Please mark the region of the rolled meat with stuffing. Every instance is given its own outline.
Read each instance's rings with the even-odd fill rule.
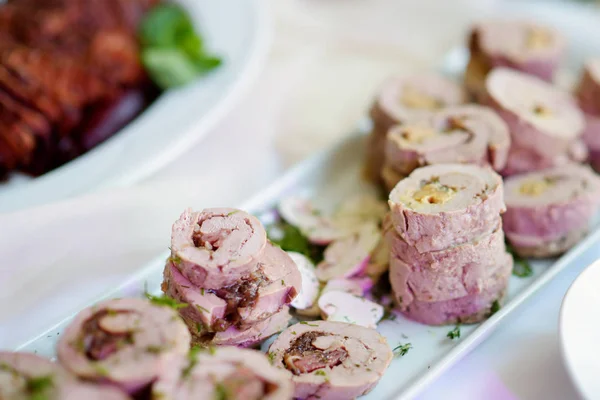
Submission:
[[[181,358],[166,368],[160,379],[152,387],[152,400],[236,399],[245,400],[288,400],[292,398],[293,386],[288,373],[271,365],[266,356],[259,351],[243,349],[232,347],[221,347],[199,351],[193,350],[187,358]]]
[[[471,163],[481,165],[491,165],[494,170],[501,170],[505,166],[510,145],[510,137],[507,125],[496,113],[487,107],[472,105],[447,108],[434,114],[430,118],[415,122],[396,126],[388,131],[385,153],[385,159],[386,167],[390,167],[400,176],[407,176],[415,169],[423,166],[444,163]]]
[[[253,325],[270,317],[292,301],[300,290],[302,282],[300,273],[295,263],[285,252],[269,243],[262,254],[256,261],[257,267],[251,274],[232,285],[216,289],[205,289],[194,286],[179,270],[179,264],[172,258],[167,262],[164,272],[163,290],[166,295],[188,305],[188,307],[178,309],[180,313],[187,321],[194,321],[196,325],[200,324],[203,333],[222,332],[233,326],[245,331]]]
[[[57,346],[58,359],[64,367],[79,378],[89,381],[110,384],[120,388],[125,392],[134,394],[143,389],[156,379],[162,366],[177,357],[187,354],[190,344],[190,333],[176,311],[168,307],[156,305],[141,299],[116,299],[102,302],[79,313],[65,330]]]
[[[584,127],[584,117],[571,95],[535,77],[513,70],[505,68],[496,68],[486,78],[486,86],[487,94],[486,103],[494,108],[507,124],[511,134],[512,146],[530,150],[542,157],[551,159],[569,151],[569,147],[582,135]]]
[[[503,302],[507,289],[513,266],[513,258],[507,253],[504,262],[491,270],[480,290],[455,299],[440,301],[427,301],[419,300],[415,297],[411,288],[406,282],[406,278],[410,275],[409,267],[395,256],[390,259],[390,280],[393,286],[394,299],[403,314],[408,318],[427,325],[439,325],[463,323],[468,324],[482,321],[494,312]],[[432,282],[433,286],[437,282]]]
[[[527,257],[549,257],[563,253],[575,244],[587,233],[590,221],[596,214],[600,200],[600,179],[588,167],[572,164],[557,168],[510,177],[505,181],[507,210],[503,217],[505,234],[517,253]]]
[[[254,272],[257,258],[260,257],[267,244],[266,232],[258,219],[241,210],[229,208],[211,208],[198,213],[187,209],[175,223],[172,230],[171,246],[172,258],[177,260],[179,269],[184,276],[196,286],[208,289],[217,289],[234,284]]]
[[[129,400],[128,396],[113,387],[107,386],[91,385],[79,382],[60,365],[33,354],[13,352],[0,352],[0,398],[8,400],[30,399],[57,400]]]
[[[469,39],[470,59],[465,72],[465,84],[469,92],[477,99],[481,99],[484,95],[485,79],[487,75],[493,68],[502,67],[511,68],[536,77],[548,82],[552,81],[566,50],[566,41],[562,35],[552,28],[528,21],[516,20],[490,20],[480,22],[473,27]]]
[[[295,324],[282,332],[269,349],[269,356],[273,361],[273,366],[290,371],[295,389],[293,398],[306,399],[350,400],[366,394],[373,389],[385,372],[393,357],[392,351],[385,338],[372,329],[341,322],[319,321],[312,321]]]
[[[569,146],[567,153],[561,154],[552,158],[545,157],[530,149],[513,147],[509,150],[508,157],[505,168],[499,172],[506,177],[517,174],[537,171],[545,169],[552,168],[572,163],[583,163],[587,161],[590,154],[586,145],[581,139],[578,139]]]
[[[402,295],[404,308],[414,299],[419,301],[434,302],[445,301],[459,298],[484,291],[489,285],[489,279],[498,270],[504,267],[510,257],[506,251],[501,224],[498,224],[496,230],[490,235],[486,235],[473,241],[438,251],[419,253],[414,247],[410,246],[392,230],[388,231],[386,235],[391,247],[391,257],[397,259],[393,265],[395,270],[390,272],[391,283],[396,292],[407,291],[399,286],[408,285],[409,295]]]
[[[576,94],[580,107],[585,115],[586,127],[583,136],[583,140],[589,149],[590,155],[590,162],[592,166],[596,171],[600,171],[600,57],[586,62],[581,80],[577,89]]]
[[[463,164],[438,164],[417,169],[408,177],[399,182],[389,195],[389,202],[394,229],[402,239],[420,253],[441,250],[471,241],[494,231],[497,227],[501,213],[505,210],[502,181],[501,177],[490,168]]]
[[[448,106],[460,105],[466,102],[466,94],[460,85],[442,76],[433,74],[420,74],[401,77],[392,77],[383,83],[371,108],[370,113],[373,125],[373,129],[367,145],[367,170],[370,177],[375,181],[379,181],[384,158],[385,138],[388,130],[394,125],[427,118],[434,112]]]

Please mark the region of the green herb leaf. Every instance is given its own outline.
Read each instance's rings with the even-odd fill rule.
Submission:
[[[407,343],[405,344],[401,344],[394,348],[393,351],[394,355],[397,357],[402,357],[412,348],[412,344],[411,343]]]
[[[513,275],[523,278],[533,276],[533,270],[529,261],[528,260],[517,255],[514,249],[511,245],[507,243],[506,250],[513,256],[514,264],[513,271]]]
[[[202,47],[202,43],[196,41],[192,44],[185,44],[190,40],[190,36],[194,36],[194,27],[192,22],[185,10],[180,6],[171,3],[158,6],[154,8],[145,16],[140,25],[139,35],[141,43],[145,46],[160,47],[178,47],[183,46]]]
[[[461,333],[460,328],[460,324],[457,324],[455,328],[447,333],[447,337],[452,340],[460,338]]]
[[[151,294],[146,291],[145,296],[151,303],[159,306],[163,306],[172,308],[176,310],[187,307],[189,305],[186,303],[181,303],[174,299],[164,295],[162,296],[155,296]]]
[[[312,324],[306,321],[300,321],[299,323],[303,325],[307,325],[313,327],[317,327],[320,325],[316,324]]]
[[[276,356],[274,352],[268,352],[267,355],[269,360],[271,364],[274,364],[274,361]]]
[[[499,301],[497,300],[495,300],[492,304],[490,311],[489,317],[495,314],[501,307]]]
[[[41,396],[48,390],[54,386],[53,379],[52,375],[44,375],[46,376],[32,377],[27,379],[26,384],[26,389],[28,393],[29,393],[31,397],[42,398]]]
[[[198,358],[198,354],[202,351],[202,348],[198,346],[193,346],[188,353],[188,365],[183,369],[182,373],[182,377],[184,378],[188,377],[191,372],[196,365],[198,361],[197,356]]]
[[[228,390],[221,382],[215,384],[214,400],[227,400],[231,398],[229,395]]]
[[[326,372],[324,370],[320,369],[316,371],[315,374],[315,375],[322,376],[326,376]]]
[[[281,221],[266,228],[270,241],[278,246],[285,251],[291,251],[303,254],[316,264],[318,264],[323,258],[324,247],[315,245],[309,242],[308,238],[296,227],[284,221]],[[274,232],[281,233],[280,235],[275,235]]]

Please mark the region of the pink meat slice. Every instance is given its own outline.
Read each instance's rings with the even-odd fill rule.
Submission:
[[[385,153],[386,165],[392,167],[398,174],[408,175],[416,168],[427,165],[445,163],[473,163],[481,165],[489,164],[496,170],[502,169],[505,165],[510,144],[510,138],[508,127],[500,117],[489,108],[475,105],[450,107],[433,114],[430,118],[416,122],[399,125],[393,128],[388,132]],[[424,138],[411,138],[414,132],[429,132]]]
[[[494,304],[501,305],[506,292],[513,265],[513,258],[509,254],[501,268],[497,268],[488,280],[487,284],[481,291],[450,300],[433,302],[414,299],[410,287],[405,284],[400,286],[401,277],[394,276],[396,269],[390,269],[390,280],[397,283],[393,286],[395,301],[400,305],[401,311],[406,317],[418,322],[429,325],[440,325],[462,323],[475,323],[485,319],[491,314]]]
[[[162,365],[169,362],[175,357],[186,354],[189,349],[191,337],[187,327],[179,317],[176,311],[168,307],[155,305],[142,299],[129,299],[125,298],[105,301],[80,312],[66,329],[57,346],[58,358],[63,366],[79,378],[94,382],[111,384],[128,393],[134,393],[143,388],[155,379]]]
[[[582,76],[576,91],[576,95],[582,110],[587,114],[593,116],[600,116],[600,58],[589,59],[585,64]]]
[[[271,365],[266,356],[258,351],[233,347],[221,347],[190,354],[189,358],[181,358],[165,369],[160,378],[153,386],[152,390],[153,398],[168,400],[222,399],[259,400],[287,400],[292,398],[293,387],[288,373]]]
[[[238,284],[217,290],[197,288],[183,275],[171,260],[165,267],[163,287],[166,295],[190,306],[178,310],[186,320],[201,324],[205,332],[225,331],[231,324],[241,329],[245,329],[270,317],[294,299],[301,289],[302,282],[299,270],[289,256],[282,250],[268,243],[266,249],[257,261],[258,265],[257,271],[250,276],[257,280],[242,285]]]
[[[546,158],[553,158],[568,152],[569,146],[582,135],[585,124],[584,117],[571,95],[535,77],[513,70],[505,68],[496,68],[486,78],[486,86],[487,94],[486,103],[496,110],[509,127],[513,146],[530,150]]]
[[[171,245],[172,257],[178,261],[178,266],[181,271],[194,285],[208,289],[215,289],[234,284],[239,280],[248,275],[256,268],[256,261],[261,255],[267,244],[266,233],[263,227],[256,218],[243,211],[229,208],[214,208],[196,212],[187,209],[175,223],[172,230]]]
[[[600,200],[600,178],[588,167],[575,164],[569,164],[562,167],[509,177],[505,182],[507,210],[503,217],[505,231],[509,240],[514,239],[521,246],[534,245],[537,237],[537,244],[554,241],[567,236],[568,232],[586,230],[591,220],[596,214]],[[527,190],[534,184],[542,185],[536,193]]]
[[[421,301],[435,302],[450,300],[482,292],[489,285],[489,281],[497,270],[503,268],[509,256],[506,252],[503,230],[499,227],[492,234],[483,236],[471,242],[449,248],[445,250],[421,253],[409,245],[392,230],[386,234],[392,249],[390,265],[390,276],[392,287],[408,285],[409,289],[408,298],[403,298],[403,303],[408,304],[412,298]],[[398,293],[405,289],[397,289]]]
[[[274,365],[290,372],[295,387],[294,398],[305,399],[322,399],[348,400],[364,395],[373,389],[388,367],[392,359],[392,351],[385,338],[373,329],[340,322],[312,321],[308,323],[301,323],[291,326],[279,335],[269,349],[269,353]]]
[[[415,247],[420,253],[441,250],[457,245],[469,242],[476,238],[490,233],[496,229],[500,214],[505,210],[502,181],[501,177],[490,168],[473,165],[455,164],[438,164],[417,169],[408,177],[399,182],[389,196],[389,202],[394,229],[409,245]],[[437,203],[425,196],[420,202],[415,200],[410,196],[430,184],[440,185],[445,190],[454,191],[454,195],[444,203]]]
[[[537,171],[561,166],[572,163],[583,163],[588,159],[589,155],[588,148],[583,140],[579,139],[571,144],[567,152],[552,158],[545,157],[530,149],[524,149],[513,146],[509,151],[506,166],[500,173],[506,177],[518,174]]]

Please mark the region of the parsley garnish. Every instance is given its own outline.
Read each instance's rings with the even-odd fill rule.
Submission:
[[[412,348],[412,344],[411,343],[407,343],[405,344],[401,344],[394,348],[393,351],[396,357],[402,357]]]
[[[199,305],[196,305],[196,307],[200,312],[204,312],[209,313],[208,309],[205,308]]]
[[[318,327],[318,325],[316,324],[310,324],[309,322],[305,321],[300,321],[302,322],[298,322],[303,325],[307,325],[313,327]]]
[[[193,346],[190,350],[187,357],[189,362],[185,369],[182,371],[182,375],[184,378],[188,376],[197,363],[198,362],[197,358],[200,351],[202,351],[202,348],[198,346]]]
[[[205,293],[205,289],[203,288],[201,288],[201,294],[203,297]]]
[[[460,338],[461,333],[460,328],[460,324],[457,324],[455,328],[447,333],[447,337],[452,340]]]
[[[151,346],[147,346],[146,351],[153,354],[158,354],[162,352],[163,348],[162,346],[156,345],[149,345]]]
[[[109,374],[109,372],[107,368],[101,365],[97,364],[94,367],[95,370],[97,374],[103,377],[108,376]]]
[[[326,372],[324,370],[320,369],[321,370],[317,370],[315,373],[315,375],[324,376],[326,376]]]
[[[197,332],[200,333],[202,332],[203,328],[203,327],[202,323],[198,322],[196,324]]]
[[[26,384],[26,390],[30,395],[32,399],[44,399],[43,393],[47,390],[54,386],[52,375],[44,375],[46,376],[34,377],[27,379]]]
[[[228,389],[220,382],[216,384],[215,389],[214,400],[228,400],[230,397],[228,391]]]
[[[182,261],[180,257],[176,255],[172,255],[168,258],[168,262],[170,262],[174,264],[175,265],[179,265],[181,262]]]
[[[531,276],[533,274],[533,270],[530,263],[527,259],[523,258],[517,254],[514,249],[510,244],[506,243],[506,251],[512,255],[514,261],[514,265],[512,274],[519,277],[523,278]]]
[[[490,311],[489,317],[490,316],[494,314],[501,308],[500,304],[498,300],[495,300],[492,304]]]
[[[146,291],[144,296],[152,303],[159,306],[164,306],[172,308],[176,310],[187,307],[189,305],[186,303],[181,303],[176,300],[165,295],[159,296],[155,296],[151,294]]]
[[[271,364],[273,364],[276,356],[274,352],[268,352],[267,355],[269,360]]]
[[[226,215],[229,216],[230,216],[238,212],[240,210],[235,210],[230,212]]]
[[[308,238],[296,227],[284,221],[280,221],[267,228],[267,231],[270,241],[285,251],[291,251],[303,254],[310,259],[316,264],[322,260],[323,256],[324,247],[315,245],[309,242]],[[274,237],[273,232],[281,230],[281,235],[276,235],[279,237]]]

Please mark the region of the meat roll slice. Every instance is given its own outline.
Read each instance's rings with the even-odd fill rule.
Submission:
[[[589,150],[590,154],[590,161],[593,167],[596,171],[600,171],[600,58],[596,59],[590,60],[585,64],[583,75],[576,93],[579,104],[585,115],[586,127],[583,135],[583,139]]]
[[[600,198],[600,179],[588,167],[572,164],[553,169],[510,177],[506,181],[506,199],[507,210],[503,217],[505,233],[508,239],[518,253],[524,256],[545,257],[557,255],[569,249],[586,233],[590,221],[597,211]]]
[[[572,163],[582,163],[588,160],[590,154],[586,145],[580,138],[571,144],[567,153],[561,154],[552,158],[547,158],[530,149],[525,149],[516,147],[512,147],[509,152],[507,162],[505,168],[500,172],[503,176],[507,177],[512,175],[536,171],[560,166]]]
[[[573,98],[567,93],[539,79],[520,72],[504,68],[499,68],[492,71],[486,79],[486,87],[488,96],[486,100],[500,115],[509,126],[513,146],[530,150],[546,158],[553,158],[567,152],[572,143],[582,135],[584,127],[584,118]]]
[[[208,333],[197,329],[203,329],[194,321],[184,318],[184,321],[187,323],[192,334],[192,342],[201,346],[215,345],[220,346],[225,345],[241,347],[254,347],[271,336],[284,330],[288,325],[291,318],[289,311],[289,307],[285,306],[279,311],[270,317],[262,321],[251,326],[250,328],[243,330],[233,326],[222,332],[216,332]]]
[[[483,21],[473,27],[469,40],[469,45],[471,56],[465,75],[465,84],[470,93],[476,98],[481,98],[484,91],[484,80],[489,71],[497,67],[506,67],[521,71],[524,73],[536,76],[548,82],[552,81],[554,75],[565,52],[566,42],[562,35],[550,28],[526,21],[513,20],[509,21]]]
[[[295,324],[282,332],[269,349],[269,355],[275,366],[290,371],[295,388],[294,398],[307,399],[350,400],[365,394],[372,390],[382,376],[392,360],[392,351],[385,338],[372,329],[341,322],[319,321]]]
[[[24,353],[0,352],[0,398],[8,400],[31,399],[56,400],[76,400],[80,399],[93,400],[126,400],[130,398],[115,388],[107,386],[93,386],[77,382],[68,372],[59,365],[36,355]]]
[[[388,231],[386,235],[392,249],[391,257],[396,259],[391,265],[390,277],[392,288],[409,285],[408,295],[403,295],[402,307],[406,307],[413,299],[431,302],[444,301],[463,297],[469,294],[479,293],[487,287],[490,278],[499,268],[503,268],[510,256],[506,251],[502,229],[499,225],[496,231],[470,242],[443,250],[424,253],[419,253],[414,247],[410,246],[392,230]],[[406,291],[399,289],[395,292]]]
[[[246,400],[288,400],[292,398],[293,386],[288,374],[284,371],[271,365],[264,354],[255,350],[241,349],[233,347],[223,347],[204,351],[197,351],[193,349],[188,358],[182,358],[172,365],[168,366],[159,380],[152,387],[152,399],[157,400],[235,399]]]
[[[398,77],[393,77],[384,82],[378,94],[370,111],[371,118],[373,123],[373,130],[369,141],[367,153],[367,171],[372,178],[378,181],[383,163],[383,158],[385,143],[385,136],[390,128],[394,125],[429,117],[431,113],[444,107],[462,104],[466,101],[466,95],[460,85],[442,76],[431,74],[421,74],[412,76]]]
[[[80,312],[66,329],[57,347],[57,355],[62,365],[75,375],[86,380],[114,385],[129,393],[134,393],[142,389],[156,379],[162,366],[178,356],[187,354],[190,344],[190,333],[174,309],[156,305],[141,299],[117,299],[105,301]]]
[[[479,322],[486,318],[503,303],[503,299],[506,292],[513,265],[513,258],[507,254],[505,262],[493,270],[492,275],[487,277],[485,286],[480,291],[461,297],[449,300],[432,302],[418,300],[411,298],[412,293],[409,285],[395,285],[394,290],[394,298],[404,315],[408,318],[427,325],[439,325],[463,323],[467,324]],[[401,278],[392,276],[396,271],[400,271],[402,267],[394,266],[398,259],[392,257],[390,268],[390,273],[392,282],[401,280]],[[411,299],[410,303],[405,299]]]
[[[500,170],[505,166],[510,144],[510,138],[508,127],[500,117],[489,108],[480,106],[471,105],[448,108],[435,114],[430,118],[417,122],[400,125],[393,128],[388,132],[385,156],[386,165],[390,167],[400,175],[408,175],[416,168],[427,165],[445,163],[473,163],[481,165],[490,165],[496,170]]]
[[[417,169],[409,177],[402,180],[391,192],[388,200],[391,210],[391,218],[396,231],[408,245],[413,246],[419,253],[441,250],[457,245],[469,242],[476,238],[492,232],[497,228],[500,214],[505,210],[501,177],[490,168],[461,164],[438,164]]]
[[[258,268],[247,277],[232,285],[218,289],[202,289],[195,286],[179,271],[177,261],[172,258],[165,267],[163,289],[166,295],[190,306],[179,309],[180,314],[188,320],[202,325],[202,332],[223,332],[231,326],[235,326],[243,330],[270,317],[292,301],[300,290],[302,283],[300,273],[296,265],[284,251],[269,243],[258,261]]]
[[[267,242],[265,229],[257,219],[243,211],[229,208],[214,208],[204,210],[200,212],[185,211],[173,226],[171,244],[172,256],[179,260],[179,270],[196,286],[208,289],[217,289],[234,284],[254,271],[257,266],[257,258],[261,256]]]

